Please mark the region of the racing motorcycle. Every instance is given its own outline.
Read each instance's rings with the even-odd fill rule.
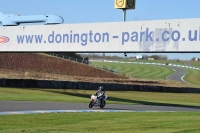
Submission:
[[[108,97],[106,94],[103,99],[101,101],[98,99],[97,98],[97,94],[93,94],[91,97],[91,100],[89,104],[89,108],[92,108],[94,106],[100,106],[100,108],[104,108],[104,107],[106,104],[106,100]]]

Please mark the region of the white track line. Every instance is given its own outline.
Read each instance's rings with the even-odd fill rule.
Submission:
[[[166,78],[168,81],[168,77],[174,74],[174,73],[172,74],[167,76]],[[176,74],[176,70],[174,70],[176,69],[170,68],[173,69],[173,70]]]
[[[132,110],[40,110],[36,111],[18,111],[4,112],[0,112],[0,115],[10,115],[25,114],[37,114],[52,113],[76,113],[80,112],[78,113],[82,113],[86,112],[84,113],[91,112],[176,112],[174,111],[155,111],[141,110],[142,111],[138,110],[140,111]]]

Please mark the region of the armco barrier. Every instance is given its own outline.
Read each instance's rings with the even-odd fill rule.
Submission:
[[[125,84],[107,83],[98,83],[82,82],[64,81],[45,80],[24,79],[23,79],[0,79],[0,87],[5,87],[24,88],[46,88],[59,89],[81,89],[94,90],[96,91],[100,85],[103,85],[106,90],[117,91],[137,91],[156,92],[163,92],[182,93],[200,93],[200,89],[196,88],[186,88],[180,87],[182,88],[174,87],[167,87],[159,86],[141,85],[135,85]]]

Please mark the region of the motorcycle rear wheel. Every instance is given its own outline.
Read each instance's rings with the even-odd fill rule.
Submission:
[[[100,108],[104,108],[106,104],[105,100],[103,100],[100,105]]]

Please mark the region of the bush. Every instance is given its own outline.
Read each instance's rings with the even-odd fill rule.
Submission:
[[[126,75],[123,71],[120,75],[120,78],[126,78]]]

